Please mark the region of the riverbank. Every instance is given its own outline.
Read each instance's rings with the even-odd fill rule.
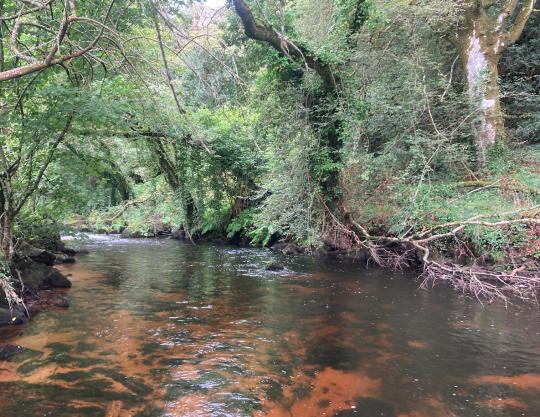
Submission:
[[[37,247],[25,242],[18,245],[16,253],[9,262],[4,262],[3,266],[8,270],[1,276],[3,291],[0,295],[0,325],[14,325],[26,323],[34,310],[45,308],[69,308],[69,303],[63,295],[63,290],[70,288],[72,284],[69,278],[71,274],[62,272],[67,265],[72,265],[76,263],[75,256],[88,253],[86,252],[66,247],[57,233],[47,233],[46,238],[42,236],[29,241],[34,244],[41,244],[42,248]]]

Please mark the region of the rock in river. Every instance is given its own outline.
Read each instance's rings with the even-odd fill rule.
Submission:
[[[53,305],[59,307],[65,307],[65,308],[69,307],[69,303],[67,299],[63,297],[57,296],[55,296],[53,297],[47,301],[48,304]]]
[[[54,269],[51,273],[46,276],[42,278],[43,286],[51,288],[68,288],[72,285],[70,280],[65,276],[58,271],[59,270]]]
[[[0,325],[20,324],[27,323],[28,319],[25,314],[24,308],[21,306],[14,306],[12,310],[0,308]]]
[[[66,258],[62,260],[62,263],[65,264],[71,264],[76,263],[76,262],[75,258],[70,257],[66,257]]]
[[[25,348],[21,346],[9,345],[9,344],[0,347],[0,359],[3,359],[16,355],[25,351]]]
[[[296,245],[291,243],[292,244],[289,244],[282,250],[285,255],[295,255],[301,253],[301,249]]]
[[[280,264],[276,261],[272,261],[267,265],[265,269],[269,271],[274,271],[283,270],[284,268],[284,266]]]

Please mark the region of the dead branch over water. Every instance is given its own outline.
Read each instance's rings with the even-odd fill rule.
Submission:
[[[348,228],[341,225],[342,230],[347,229],[357,243],[369,249],[373,261],[378,265],[388,267],[397,268],[414,260],[420,261],[423,268],[421,288],[439,281],[446,281],[457,289],[478,299],[485,299],[489,301],[500,300],[508,304],[510,295],[537,300],[537,294],[540,289],[540,263],[532,261],[517,263],[514,258],[501,264],[490,266],[480,266],[475,263],[469,266],[461,265],[437,254],[431,245],[438,241],[457,238],[458,233],[468,227],[473,226],[496,228],[520,224],[527,225],[540,225],[540,204],[526,208],[508,212],[474,216],[466,220],[438,224],[426,230],[402,236],[371,236],[365,228],[353,220]],[[499,218],[499,221],[485,221]],[[517,216],[517,219],[510,219]]]

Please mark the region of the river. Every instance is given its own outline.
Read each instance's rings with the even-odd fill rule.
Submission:
[[[50,308],[36,312],[26,325],[0,328],[0,346],[7,343],[25,346],[25,353],[0,362],[0,417],[67,416],[147,417],[151,416],[398,417],[540,416],[540,332],[539,309],[528,302],[512,306],[481,304],[442,285],[422,291],[413,276],[326,258],[277,255],[260,248],[242,248],[151,239],[119,240],[103,238],[76,244],[89,250],[90,255],[77,255],[77,264],[61,266],[73,282],[72,289],[56,291],[69,299],[70,309]],[[285,265],[285,271],[267,272],[264,266],[273,258]]]

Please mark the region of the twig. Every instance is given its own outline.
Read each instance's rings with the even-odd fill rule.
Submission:
[[[448,202],[448,206],[449,205],[458,200],[466,196],[481,190],[483,190],[494,187],[495,185],[501,181],[503,180],[501,179],[499,179],[499,180],[489,185],[475,189],[476,190],[471,191],[468,193],[454,199]]]

